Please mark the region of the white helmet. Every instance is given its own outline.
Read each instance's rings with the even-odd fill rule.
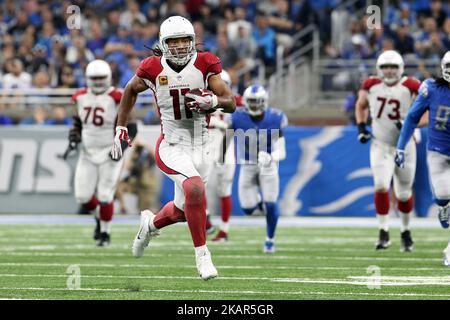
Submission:
[[[377,73],[379,77],[383,79],[386,84],[390,85],[394,83],[400,79],[404,71],[404,64],[403,59],[399,53],[393,50],[387,50],[381,54],[378,58],[376,65]],[[395,76],[391,77],[386,77],[382,69],[383,66],[397,66],[397,70]]]
[[[106,61],[102,60],[93,60],[87,65],[86,72],[86,78],[87,86],[93,93],[98,94],[105,92],[106,90],[110,88],[112,75],[111,69],[109,65]]]
[[[257,116],[262,114],[268,105],[268,93],[263,86],[257,85],[252,85],[245,90],[243,96],[245,111],[249,113],[252,116]]]
[[[447,51],[443,57],[441,61],[441,65],[442,73],[443,78],[448,82],[450,82],[450,51]]]
[[[222,79],[227,85],[227,86],[231,88],[232,84],[231,78],[229,74],[226,70],[222,70],[222,73],[221,71],[220,75]]]
[[[164,57],[174,63],[182,66],[188,63],[194,54],[195,52],[195,34],[193,26],[188,20],[180,16],[171,16],[162,23],[160,27],[159,40],[159,44]],[[169,48],[166,42],[169,39],[182,38],[185,37],[191,37],[190,45],[186,46]]]

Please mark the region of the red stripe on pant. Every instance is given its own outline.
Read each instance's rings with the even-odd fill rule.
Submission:
[[[162,170],[165,173],[169,175],[174,174],[182,174],[170,168],[164,163],[160,157],[159,151],[160,145],[160,144],[164,138],[164,135],[160,135],[156,143],[155,152],[155,158],[157,165],[161,171]]]

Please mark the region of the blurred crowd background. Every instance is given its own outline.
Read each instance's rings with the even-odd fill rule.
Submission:
[[[113,69],[113,84],[121,89],[134,74],[141,60],[152,54],[151,50],[158,42],[159,25],[167,16],[180,15],[192,20],[196,32],[198,49],[210,51],[219,56],[224,68],[231,74],[236,91],[242,91],[245,85],[237,76],[241,70],[250,70],[258,58],[264,62],[267,78],[275,70],[277,46],[282,45],[285,56],[299,48],[303,44],[293,40],[293,36],[308,25],[315,24],[320,31],[321,57],[331,59],[375,59],[382,50],[396,49],[403,55],[423,59],[439,59],[450,47],[450,6],[448,1],[435,0],[387,1],[369,1],[383,8],[382,29],[371,30],[367,27],[366,18],[354,14],[367,6],[368,1],[310,0],[188,0],[184,1],[136,0],[87,0],[83,1],[29,0],[1,0],[0,8],[0,89],[17,89],[77,88],[85,86],[84,69],[89,62],[97,58],[106,59]],[[2,107],[0,102],[0,124],[65,124],[69,123],[65,108],[54,108],[36,107],[33,115],[19,119],[11,119],[1,113]],[[72,5],[78,5],[81,15],[81,29],[68,29],[67,20],[74,12],[67,9]],[[351,19],[332,19],[332,12],[338,8]],[[152,123],[158,121],[150,114],[143,122]],[[251,79],[251,71],[247,77],[242,79]]]

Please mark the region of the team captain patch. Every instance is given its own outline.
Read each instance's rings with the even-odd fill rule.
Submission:
[[[163,75],[158,77],[159,83],[159,85],[168,85],[168,77]]]

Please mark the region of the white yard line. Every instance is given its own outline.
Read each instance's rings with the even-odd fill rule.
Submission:
[[[268,269],[268,268],[276,270],[360,270],[366,273],[366,267],[332,267],[310,266],[265,266],[243,265],[216,265],[220,269],[247,269],[251,270],[256,269]],[[139,268],[143,268],[147,269],[152,268],[162,268],[160,269],[172,268],[195,269],[195,265],[185,265],[155,264],[151,263],[147,264],[106,264],[102,263],[90,264],[79,263],[77,265],[81,268],[129,268],[134,269]],[[34,267],[62,267],[66,268],[71,264],[67,263],[17,263],[0,263],[0,267],[27,267],[25,268]],[[442,271],[448,272],[448,268],[443,268],[440,264],[435,267],[383,267],[383,269],[395,271]]]
[[[261,254],[262,255],[225,255],[217,254],[214,255],[215,259],[226,259],[237,260],[247,259],[256,260],[254,259],[263,260],[308,260],[312,259],[319,260],[339,260],[362,261],[393,261],[412,262],[441,261],[441,258],[429,258],[399,257],[368,257],[364,256],[358,257],[347,257],[325,256],[307,255],[295,256],[273,255],[269,256]],[[108,257],[127,256],[131,258],[131,254],[125,253],[89,252],[78,252],[80,253],[72,252],[62,253],[40,252],[11,252],[7,251],[2,253],[2,255],[15,256],[42,256],[65,257],[74,257],[97,256]],[[149,252],[147,254],[148,257],[165,257],[190,258],[194,256],[192,254],[164,253],[166,254]]]
[[[430,276],[426,277],[410,276],[381,276],[376,278],[364,276],[350,276],[346,279],[326,278],[273,278],[269,277],[221,276],[216,280],[226,280],[265,281],[283,283],[303,283],[326,284],[340,284],[366,286],[370,284],[374,285],[375,279],[380,286],[414,286],[423,285],[450,286],[450,276]],[[175,276],[153,275],[138,276],[132,275],[86,275],[82,274],[80,278],[106,278],[119,279],[123,278],[128,279],[143,279],[188,280],[193,280],[198,279],[198,276]],[[66,274],[19,274],[3,273],[0,277],[7,277],[56,278],[67,278]]]
[[[330,296],[370,296],[393,297],[429,297],[436,298],[440,297],[445,298],[450,298],[450,294],[415,293],[414,292],[408,293],[387,293],[365,292],[334,292],[312,291],[293,291],[289,292],[279,291],[261,291],[247,290],[243,291],[237,290],[181,290],[159,289],[143,289],[135,290],[131,289],[109,288],[82,288],[74,290],[63,288],[24,287],[0,287],[0,290],[37,291],[67,291],[65,292],[90,291],[117,292],[128,292],[126,293],[137,292],[164,293],[199,293],[218,294],[257,295],[285,295],[296,296],[307,295]]]

